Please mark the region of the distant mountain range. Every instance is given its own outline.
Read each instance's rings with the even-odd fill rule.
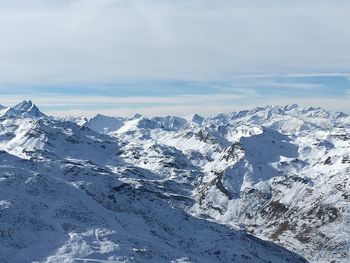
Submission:
[[[93,118],[77,117],[54,118],[44,114],[29,100],[12,107],[0,107],[0,262],[267,262],[350,262],[350,116],[340,112],[330,112],[321,108],[303,108],[296,105],[261,107],[204,118],[196,114],[184,118],[173,116],[147,118],[139,114],[129,117],[111,117],[98,114]]]

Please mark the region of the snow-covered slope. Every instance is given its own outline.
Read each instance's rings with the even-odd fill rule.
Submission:
[[[344,113],[332,112],[319,108],[303,108],[296,105],[262,107],[205,118],[194,114],[181,120],[181,124],[170,128],[162,123],[162,118],[146,118],[141,116],[123,120],[123,125],[113,131],[109,129],[109,134],[122,142],[119,156],[128,163],[153,172],[162,178],[172,181],[190,183],[189,190],[195,201],[189,210],[192,215],[198,217],[206,217],[218,223],[242,228],[263,239],[270,240],[302,255],[314,262],[349,261],[350,237],[349,229],[350,193],[350,117]]]
[[[123,126],[123,119],[121,118],[105,116],[100,114],[97,114],[97,115],[90,119],[86,121],[85,126],[89,127],[89,128],[101,133],[108,133],[108,132],[117,130],[121,127]]]
[[[218,163],[217,170],[224,166],[218,158],[222,158],[228,165],[230,150],[224,150],[231,142],[222,134],[214,131],[212,127],[175,117],[155,118],[150,119],[140,116],[129,118],[110,118],[97,115],[94,119],[75,119],[80,125],[67,120],[46,117],[29,100],[7,109],[0,119],[0,262],[7,262],[291,262],[306,262],[303,258],[278,245],[254,237],[232,221],[223,221],[211,213],[211,209],[198,204],[197,197],[205,182],[213,176],[208,169]],[[259,179],[256,173],[249,182],[254,185]],[[289,146],[290,142],[279,142],[275,145]],[[265,133],[265,129],[257,129],[256,134]],[[276,135],[278,140],[286,140],[282,135]],[[341,158],[332,156],[332,163]],[[257,157],[248,160],[253,163]],[[269,163],[270,157],[263,160]],[[285,152],[276,150],[276,154]]]

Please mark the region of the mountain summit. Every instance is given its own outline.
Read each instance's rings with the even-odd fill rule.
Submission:
[[[47,116],[39,110],[37,106],[33,104],[31,100],[25,100],[20,103],[12,107],[10,107],[2,109],[2,113],[0,113],[3,116],[13,116],[30,117],[34,117],[38,118],[45,117]]]
[[[41,112],[35,104],[33,104],[31,100],[25,100],[20,103],[16,105],[12,108],[14,112],[15,112],[24,116],[45,117],[46,115]]]

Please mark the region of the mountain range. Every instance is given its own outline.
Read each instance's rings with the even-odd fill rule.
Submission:
[[[128,117],[112,117],[99,114],[91,118],[69,116],[62,118],[46,116],[32,101],[24,101],[12,107],[0,107],[0,262],[277,262],[350,262],[350,116],[340,112],[331,112],[318,107],[303,108],[297,105],[269,106],[205,117],[194,114],[183,118],[174,116],[148,118],[138,114]]]

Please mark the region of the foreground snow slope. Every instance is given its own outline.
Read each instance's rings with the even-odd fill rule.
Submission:
[[[0,262],[237,262],[306,262],[301,256],[268,241],[264,241],[248,234],[234,223],[236,219],[226,220],[212,213],[212,208],[205,206],[211,197],[209,186],[203,202],[200,206],[198,200],[200,189],[217,175],[210,172],[216,162],[218,168],[226,166],[218,158],[224,154],[231,141],[222,134],[213,132],[204,125],[206,120],[196,117],[189,120],[173,117],[147,119],[137,115],[130,118],[106,118],[99,116],[100,122],[81,118],[76,119],[79,124],[47,117],[29,100],[13,107],[3,109],[0,120]],[[230,204],[226,200],[224,204],[218,201],[218,206]],[[256,176],[251,177],[253,183],[257,180]]]

